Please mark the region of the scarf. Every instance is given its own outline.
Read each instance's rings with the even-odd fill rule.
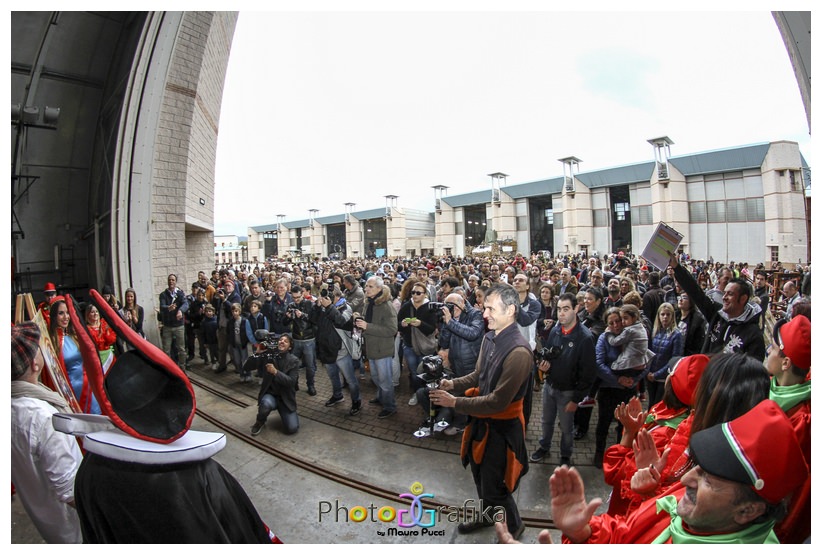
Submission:
[[[367,304],[365,313],[364,318],[367,323],[371,323],[373,320],[373,313],[375,302],[376,297],[372,298],[373,297],[366,297]]]
[[[773,532],[774,522],[770,520],[760,524],[753,524],[743,530],[726,534],[709,535],[705,536],[692,534],[686,530],[681,519],[676,513],[677,499],[673,494],[656,500],[657,512],[664,511],[671,515],[671,524],[651,543],[658,544],[670,542],[674,544],[765,544],[780,543]]]
[[[777,403],[784,412],[788,412],[793,407],[811,398],[811,379],[799,384],[788,386],[779,386],[776,379],[772,378],[770,382],[770,387],[769,398]]]
[[[37,399],[46,402],[54,407],[61,412],[73,412],[66,401],[62,396],[41,384],[36,384],[25,381],[17,380],[11,381],[11,398],[21,398],[25,397]]]

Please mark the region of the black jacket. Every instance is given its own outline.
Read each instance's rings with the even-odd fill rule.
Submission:
[[[680,286],[689,296],[693,305],[699,309],[708,322],[708,328],[701,352],[705,354],[710,354],[720,352],[730,352],[747,354],[759,361],[764,361],[766,354],[763,334],[759,327],[760,307],[756,304],[748,303],[742,315],[736,318],[729,320],[720,303],[716,303],[708,298],[688,271],[681,266],[676,266],[675,271],[675,277]]]
[[[261,357],[259,364],[262,366],[259,369],[263,375],[261,387],[258,397],[258,404],[262,399],[263,395],[267,393],[272,395],[277,399],[278,403],[282,402],[288,410],[293,412],[297,410],[296,397],[296,387],[298,382],[299,374],[300,360],[289,351],[279,361],[275,361],[274,364],[278,371],[276,375],[272,375],[264,369],[264,362]]]
[[[559,356],[550,362],[550,369],[546,377],[546,382],[556,389],[563,391],[574,391],[572,399],[575,403],[579,403],[588,393],[596,374],[595,344],[593,335],[589,329],[578,322],[568,335],[563,334],[561,325],[555,325],[543,345],[545,347],[555,346],[562,348]]]

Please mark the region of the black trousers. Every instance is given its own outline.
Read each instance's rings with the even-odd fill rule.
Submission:
[[[489,433],[484,456],[481,464],[476,464],[471,457],[470,464],[478,495],[484,507],[501,507],[505,510],[507,527],[511,533],[515,533],[522,524],[518,508],[512,494],[508,490],[504,480],[507,448],[504,436],[492,429]],[[494,514],[493,508],[485,514]]]
[[[635,394],[635,388],[612,388],[602,387],[598,390],[597,399],[599,411],[599,415],[596,430],[595,448],[597,453],[603,453],[608,446],[606,443],[611,423],[615,421],[614,414],[615,409],[622,403],[627,403]],[[617,440],[621,440],[622,428],[621,423],[617,422]],[[592,412],[592,409],[586,412]]]

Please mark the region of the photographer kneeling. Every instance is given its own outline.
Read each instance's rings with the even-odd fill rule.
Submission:
[[[445,297],[445,304],[442,308],[442,323],[440,327],[439,348],[438,353],[455,378],[464,376],[474,371],[484,335],[484,322],[482,312],[466,304],[465,300],[459,293],[451,293]],[[467,415],[457,413],[451,408],[439,406],[435,421],[446,421],[451,425],[443,432],[447,435],[455,435],[465,427]],[[418,388],[416,394],[419,405],[427,416],[430,409],[428,386]]]
[[[266,341],[262,341],[267,349],[258,355],[249,358],[248,364],[257,364],[259,369],[264,370],[261,388],[258,397],[258,412],[256,421],[250,430],[253,436],[258,435],[264,426],[267,418],[271,411],[276,409],[280,415],[285,433],[290,435],[296,433],[299,428],[299,421],[296,402],[296,386],[299,375],[300,360],[291,353],[293,346],[293,341],[290,335],[282,334],[277,341],[276,350]],[[256,333],[266,333],[263,329]]]

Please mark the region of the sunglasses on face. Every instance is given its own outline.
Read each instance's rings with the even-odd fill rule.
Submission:
[[[418,296],[419,295],[424,295],[425,293],[421,291],[412,291],[412,295]]]

